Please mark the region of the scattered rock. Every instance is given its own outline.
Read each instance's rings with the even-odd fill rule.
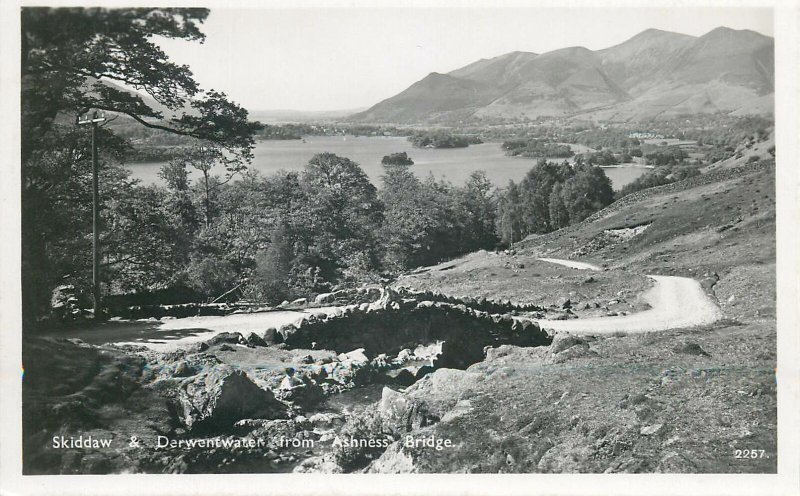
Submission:
[[[659,424],[655,424],[647,426],[641,428],[640,433],[641,435],[648,436],[653,435],[659,432],[663,426],[663,425],[664,424],[660,423]]]
[[[694,463],[682,454],[672,451],[674,452],[669,452],[662,457],[655,470],[656,473],[682,473],[684,474],[696,472],[697,469]]]
[[[173,373],[174,377],[188,377],[193,375],[196,373],[194,369],[187,364],[183,359],[182,361],[178,362]]]
[[[310,355],[301,355],[303,356],[298,356],[294,357],[292,361],[295,363],[302,364],[311,364],[315,362],[314,358]]]
[[[265,332],[263,337],[265,344],[270,345],[279,344],[283,342],[283,335],[278,332],[276,328],[268,328]]]
[[[337,414],[331,413],[324,413],[320,412],[313,415],[308,419],[315,427],[324,428],[330,428],[334,426],[343,422],[342,416]]]
[[[694,342],[687,341],[674,347],[673,351],[677,353],[692,355],[703,356],[710,357],[711,355],[702,348],[698,343]]]
[[[209,349],[209,345],[205,342],[198,342],[189,347],[188,350],[191,353],[198,353]]]
[[[253,347],[264,347],[268,346],[265,340],[259,336],[255,333],[251,332],[246,339],[247,344]]]
[[[304,306],[308,304],[308,300],[305,298],[299,298],[297,299],[292,301],[291,304],[291,305],[296,306]]]
[[[369,363],[369,359],[364,352],[366,350],[363,348],[359,348],[347,353],[343,353],[338,356],[339,360],[343,362],[346,361],[350,361],[361,364],[365,364]]]
[[[701,287],[705,290],[710,292],[717,283],[719,281],[719,277],[717,273],[713,272],[714,273],[706,274],[700,282]]]
[[[585,344],[585,340],[578,336],[563,332],[559,332],[554,336],[550,346],[551,353],[556,354],[576,345]]]
[[[240,333],[236,332],[222,332],[205,341],[209,346],[213,346],[217,344],[223,343],[236,344],[246,344],[246,340]]]
[[[583,357],[593,357],[599,355],[594,351],[589,348],[588,344],[587,343],[576,345],[554,355],[551,360],[552,363],[562,363],[572,359]]]

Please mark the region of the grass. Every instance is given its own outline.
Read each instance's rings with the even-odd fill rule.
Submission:
[[[641,201],[609,209],[594,222],[539,238],[529,238],[513,257],[476,252],[455,262],[446,273],[433,269],[405,280],[414,285],[447,293],[482,291],[514,300],[547,305],[575,292],[600,301],[616,298],[619,292],[640,293],[646,286],[645,274],[683,275],[703,281],[710,296],[718,301],[725,317],[713,326],[645,334],[617,333],[590,341],[594,355],[580,355],[556,365],[545,359],[547,355],[516,347],[468,369],[486,374],[469,398],[475,408],[468,414],[430,427],[437,435],[457,440],[457,447],[442,453],[419,452],[413,455],[419,472],[636,472],[775,473],[777,465],[776,360],[775,218],[774,169],[767,168],[747,175],[738,174],[706,185],[645,196]],[[580,282],[587,274],[535,261],[538,256],[574,258],[607,266],[609,270],[594,274],[599,282],[593,286]],[[641,225],[650,224],[643,233],[620,243],[592,243],[607,230]],[[764,450],[765,458],[735,458],[736,449]]]
[[[437,453],[421,451],[414,456],[419,472],[695,472],[715,473],[742,472],[762,473],[776,471],[776,424],[774,366],[774,352],[775,333],[762,334],[762,326],[753,324],[734,328],[722,326],[707,330],[680,330],[650,335],[635,335],[620,339],[597,339],[590,344],[599,356],[578,357],[560,365],[538,362],[519,347],[498,359],[475,365],[468,370],[487,373],[469,398],[474,409],[471,413],[432,427],[437,436],[457,440],[457,448]],[[688,340],[699,343],[711,357],[674,352],[675,343]],[[735,449],[765,449],[766,458],[753,460],[735,459]],[[641,435],[642,428],[662,424],[654,435]]]

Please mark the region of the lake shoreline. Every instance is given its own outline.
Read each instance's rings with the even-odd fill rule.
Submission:
[[[404,137],[394,136],[372,136],[309,136],[301,140],[266,140],[258,141],[254,150],[254,158],[248,169],[267,175],[283,170],[301,172],[316,153],[329,152],[350,159],[359,164],[374,185],[379,186],[384,172],[380,159],[392,153],[406,152],[415,163],[411,168],[421,180],[431,174],[438,180],[443,179],[457,185],[464,184],[473,171],[484,171],[488,179],[497,187],[504,187],[511,181],[520,182],[538,159],[507,156],[499,141],[490,141],[461,148],[442,148],[438,149],[416,148]],[[160,168],[165,162],[138,162],[125,165],[134,179],[138,179],[145,185],[163,185],[163,181],[158,175]],[[619,189],[646,172],[646,168],[624,168],[606,169],[615,189]],[[200,178],[198,172],[190,169],[190,179]],[[546,159],[552,161],[574,161],[574,157],[567,159]],[[584,149],[579,145],[572,145],[580,153]]]

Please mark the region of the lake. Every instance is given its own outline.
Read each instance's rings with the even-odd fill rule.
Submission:
[[[507,157],[498,142],[472,145],[466,148],[444,149],[416,149],[403,137],[310,136],[305,138],[305,142],[298,140],[271,140],[258,142],[254,150],[254,160],[250,167],[266,175],[282,170],[303,170],[307,162],[317,153],[328,152],[351,159],[359,164],[374,184],[379,185],[383,169],[380,163],[383,156],[398,152],[406,152],[416,164],[411,168],[421,178],[432,173],[438,179],[443,178],[457,185],[463,184],[473,171],[482,170],[496,186],[505,186],[509,180],[520,181],[535,163],[535,159]],[[617,190],[641,175],[648,169],[633,167],[604,169]],[[163,183],[157,175],[162,163],[127,164],[134,177],[142,180],[144,184]],[[580,145],[569,145],[579,154],[589,149]]]

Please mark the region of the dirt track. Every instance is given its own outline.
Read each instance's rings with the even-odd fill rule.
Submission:
[[[567,320],[537,320],[542,328],[585,334],[605,334],[617,332],[634,333],[649,332],[711,324],[722,317],[721,309],[709,298],[695,279],[673,276],[661,276],[649,275],[655,282],[654,286],[643,294],[642,298],[650,305],[651,309],[630,315]],[[572,267],[581,263],[572,261],[553,259],[542,259],[550,262]]]

